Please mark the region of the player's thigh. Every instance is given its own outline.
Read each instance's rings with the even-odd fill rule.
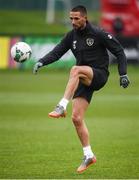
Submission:
[[[74,66],[74,69],[78,71],[78,74],[80,79],[82,83],[89,86],[91,84],[93,77],[93,69],[89,66]]]
[[[72,118],[73,116],[78,118],[79,116],[79,119],[83,119],[84,117],[84,115],[87,109],[89,104],[86,99],[81,97],[78,97],[72,100]]]

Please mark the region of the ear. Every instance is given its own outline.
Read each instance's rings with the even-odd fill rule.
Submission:
[[[85,16],[85,20],[87,21],[87,16]]]

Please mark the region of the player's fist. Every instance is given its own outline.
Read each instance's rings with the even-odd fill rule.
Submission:
[[[128,86],[130,82],[127,75],[121,75],[120,78],[120,86],[122,86],[124,88],[128,87]]]
[[[43,63],[39,62],[38,62],[34,65],[33,70],[33,74],[37,74],[39,68],[43,66]]]

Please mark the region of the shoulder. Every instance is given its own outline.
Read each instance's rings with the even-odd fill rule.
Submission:
[[[115,39],[115,37],[110,33],[106,31],[102,28],[98,26],[92,26],[92,28],[93,30],[100,39],[107,39],[108,40]]]
[[[71,43],[71,42],[73,38],[73,34],[72,30],[70,31],[65,34],[64,35],[61,41],[67,44],[70,43]]]
[[[73,33],[74,33],[72,29],[71,31],[67,32],[64,36],[64,38],[72,39],[71,38],[73,37]]]
[[[104,29],[99,26],[89,23],[88,24],[88,29],[90,34],[94,34],[92,35],[94,36],[101,40],[102,39],[104,39],[108,37],[109,33],[104,30]]]
[[[92,29],[95,34],[99,36],[106,36],[104,35],[108,34],[104,29],[98,26],[92,25]]]
[[[95,25],[89,22],[88,21],[87,26],[88,30],[94,34],[96,34],[96,35],[104,31],[103,30],[103,29],[98,26]]]

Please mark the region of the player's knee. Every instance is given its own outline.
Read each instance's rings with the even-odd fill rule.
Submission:
[[[78,127],[81,125],[82,120],[80,115],[75,113],[73,113],[72,116],[72,121],[75,126]]]
[[[72,77],[74,77],[79,75],[79,70],[78,66],[74,66],[71,68],[70,75]]]

